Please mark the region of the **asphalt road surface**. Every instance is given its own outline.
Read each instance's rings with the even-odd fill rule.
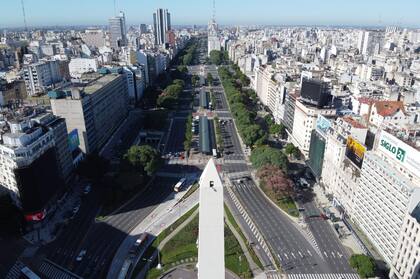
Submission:
[[[251,179],[244,179],[240,180],[232,179],[233,191],[258,228],[271,248],[272,253],[278,260],[283,270],[294,278],[323,278],[324,274],[328,278],[358,278],[348,264],[348,256],[331,227],[325,220],[318,219],[308,220],[308,230],[305,231],[292,221],[266,198]],[[228,120],[221,128],[225,151],[223,169],[227,174],[238,173],[250,173],[243,154],[235,127],[229,119],[231,115],[225,112],[223,116]],[[311,199],[302,205],[310,212],[316,209]],[[220,98],[222,103],[227,103],[225,93]],[[213,68],[212,74],[217,80],[219,77]]]
[[[50,244],[41,249],[39,252],[45,254],[48,259],[84,278],[101,278],[105,277],[110,261],[122,241],[131,230],[154,210],[173,190],[173,186],[177,179],[157,177],[150,187],[143,193],[138,196],[116,213],[109,216],[103,221],[95,222],[93,218],[96,212],[87,212],[87,215],[81,214],[59,238]],[[86,250],[86,254],[80,262],[76,261],[77,256],[81,250]],[[81,213],[85,213],[83,208]]]

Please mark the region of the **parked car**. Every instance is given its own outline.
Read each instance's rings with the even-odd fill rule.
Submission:
[[[81,262],[79,261],[83,261],[82,260],[85,255],[87,251],[84,249],[85,250],[81,250],[76,259],[76,261]]]

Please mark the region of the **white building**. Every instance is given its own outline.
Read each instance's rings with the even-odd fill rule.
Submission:
[[[89,46],[94,47],[98,49],[105,46],[106,44],[105,33],[100,29],[88,29],[82,34],[82,38],[85,43]]]
[[[355,195],[352,219],[363,231],[388,264],[392,263],[394,253],[397,249],[398,240],[404,219],[409,209],[409,205],[420,202],[420,174],[418,171],[420,168],[420,152],[389,133],[381,130],[377,136],[376,147],[374,151],[369,151],[365,153],[358,190]]]
[[[395,251],[392,263],[390,275],[391,279],[420,279],[420,204],[420,203],[414,203],[409,206],[408,214],[407,212],[401,229],[396,251]]]
[[[26,86],[28,96],[32,96],[39,95],[45,93],[47,89],[55,83],[59,82],[63,79],[60,75],[59,65],[59,61],[42,61],[36,63],[25,66],[23,70],[24,74],[24,78]]]
[[[351,217],[354,200],[354,196],[358,189],[358,183],[360,175],[360,163],[358,165],[346,156],[347,144],[350,141],[355,141],[362,146],[365,141],[367,133],[367,128],[351,117],[343,117],[336,120],[328,130],[326,137],[326,141],[323,165],[322,170],[322,181],[327,193],[333,195],[334,204],[340,206],[344,213]],[[358,158],[362,160],[364,158]]]
[[[81,74],[87,73],[96,72],[98,68],[99,64],[96,58],[72,58],[69,64],[69,68],[70,76],[74,78],[79,78],[83,75]]]
[[[402,127],[408,123],[408,119],[405,111],[403,102],[399,101],[377,101],[373,103],[370,113],[369,119],[369,123],[377,127],[381,127],[381,125],[390,125],[388,124],[394,125],[398,127]]]
[[[332,117],[336,115],[336,108],[319,108],[311,105],[305,104],[302,100],[298,99],[296,101],[294,115],[292,136],[292,140],[293,144],[297,146],[304,155],[307,156],[309,151],[312,130],[315,128],[318,115],[322,115],[328,117]]]
[[[218,26],[214,18],[209,22],[208,27],[208,55],[210,55],[210,53],[212,50],[216,50],[220,51],[221,49],[221,45],[219,35]]]

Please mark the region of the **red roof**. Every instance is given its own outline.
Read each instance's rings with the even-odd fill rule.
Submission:
[[[397,112],[401,110],[404,114],[404,105],[402,101],[376,101],[374,105],[378,114],[384,117],[393,115]]]
[[[358,121],[349,116],[345,116],[347,117],[343,117],[343,120],[351,125],[352,127],[360,129],[367,128],[367,127],[362,124]]]
[[[375,101],[373,99],[366,97],[362,97],[358,98],[359,103],[367,104],[371,104]]]

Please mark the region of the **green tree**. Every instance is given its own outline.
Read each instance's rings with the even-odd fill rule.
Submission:
[[[266,135],[259,125],[255,124],[247,126],[246,125],[243,129],[242,136],[245,144],[248,146],[253,146],[255,143]]]
[[[185,65],[181,65],[177,67],[177,70],[180,72],[185,74],[188,73],[188,69]]]
[[[284,149],[285,154],[289,156],[295,156],[293,157],[298,158],[300,155],[300,150],[295,146],[291,143],[290,143],[286,144],[286,145]]]
[[[159,152],[155,149],[149,145],[145,145],[139,146],[135,145],[130,147],[130,148],[124,156],[124,157],[132,167],[143,172],[150,176],[156,172],[161,165],[162,161]]]
[[[222,63],[222,55],[220,51],[216,50],[212,50],[210,53],[210,61],[212,64],[219,65]]]
[[[102,178],[108,170],[109,166],[109,161],[103,157],[96,153],[91,153],[93,154],[88,154],[84,160],[80,162],[76,170],[76,171],[79,175],[87,178],[97,182]]]
[[[163,93],[158,97],[157,102],[157,104],[158,106],[163,108],[170,109],[174,108],[177,104],[177,98],[173,96]]]
[[[350,257],[350,266],[355,269],[356,269],[359,275],[363,278],[367,278],[375,276],[375,269],[376,271],[375,263],[374,259],[368,256],[361,254],[355,254]]]
[[[207,73],[207,79],[206,77],[208,85],[211,86],[213,83],[213,77],[211,73]]]
[[[190,114],[187,119],[186,124],[185,138],[184,143],[184,149],[187,151],[189,151],[191,147],[192,139],[192,115]]]
[[[266,165],[273,165],[283,170],[284,173],[287,173],[288,161],[286,155],[278,149],[265,145],[259,146],[253,149],[250,158],[253,165],[255,167],[258,169]]]

